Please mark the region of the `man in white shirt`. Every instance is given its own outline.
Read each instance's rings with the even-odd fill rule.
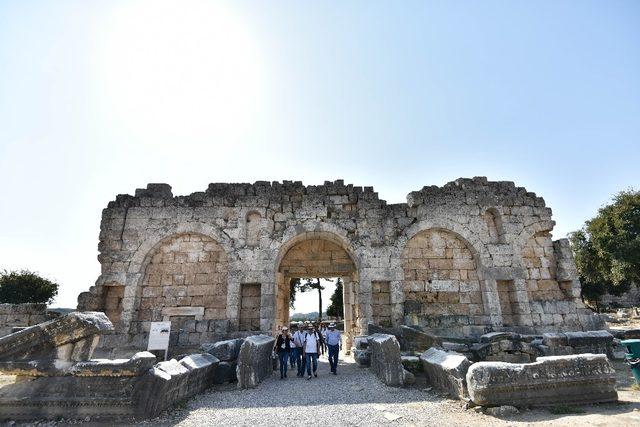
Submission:
[[[334,375],[338,375],[337,374],[338,357],[341,345],[341,337],[339,331],[335,329],[336,324],[332,323],[329,325],[329,329],[326,333],[326,341],[328,348],[328,357],[331,369],[331,371]]]
[[[298,322],[297,329],[293,335],[293,342],[295,350],[295,355],[297,367],[297,377],[303,377],[306,363],[305,364],[305,359],[303,356],[303,350],[304,336],[306,332],[304,329],[304,326],[302,322]]]
[[[312,367],[314,377],[317,377],[318,354],[320,342],[319,334],[311,324],[307,331],[304,335],[303,347],[303,351],[305,356],[306,367],[308,378],[306,378],[310,381],[311,377]]]

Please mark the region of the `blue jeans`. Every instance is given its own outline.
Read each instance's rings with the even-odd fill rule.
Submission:
[[[281,378],[287,375],[287,371],[289,358],[289,351],[284,350],[279,352],[278,351]]]
[[[290,358],[293,362],[293,367],[294,365],[297,369],[296,370],[298,375],[302,375],[304,373],[303,371],[302,354],[302,350],[301,348],[293,347],[291,350],[291,354]]]
[[[318,353],[306,353],[306,365],[307,375],[311,376],[311,365],[313,362],[313,373],[315,374],[317,370],[318,358]]]
[[[328,357],[331,369],[331,372],[336,372],[338,363],[339,348],[339,344],[335,345],[328,345]]]
[[[296,357],[296,352],[297,348],[296,347],[292,347],[290,353],[289,361],[290,365],[291,370],[292,369],[297,366],[296,365],[297,360]]]
[[[303,355],[302,348],[301,347],[297,348],[296,347],[297,357],[297,370],[299,375],[302,376],[304,375],[306,364],[306,359]]]

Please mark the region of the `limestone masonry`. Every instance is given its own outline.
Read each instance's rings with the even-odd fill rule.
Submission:
[[[210,184],[206,191],[174,197],[168,184],[150,184],[133,195],[119,195],[103,210],[99,248],[102,273],[93,287],[79,296],[78,310],[104,311],[115,326],[116,334],[104,336],[103,348],[145,349],[150,321],[172,320],[171,348],[198,347],[202,343],[272,331],[289,320],[289,279],[301,277],[342,277],[345,282],[345,330],[350,338],[366,333],[368,322],[386,327],[415,326],[441,336],[477,336],[494,331],[534,333],[599,329],[603,324],[580,301],[580,285],[567,239],[552,241],[553,222],[543,199],[511,182],[491,182],[483,177],[456,180],[441,187],[431,186],[410,193],[405,204],[387,204],[369,187],[346,185],[340,180],[317,186],[305,186],[300,182],[257,182],[253,184]]]

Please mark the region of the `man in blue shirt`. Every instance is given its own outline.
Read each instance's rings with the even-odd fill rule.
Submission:
[[[326,340],[328,348],[328,357],[331,369],[331,372],[335,375],[337,375],[337,369],[339,352],[341,348],[341,336],[339,331],[335,329],[336,325],[332,322],[329,326],[329,329],[326,333]]]

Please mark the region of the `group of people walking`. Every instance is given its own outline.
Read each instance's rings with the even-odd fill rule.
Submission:
[[[306,369],[307,380],[317,376],[318,358],[327,352],[332,374],[337,375],[338,356],[342,346],[341,335],[332,322],[328,326],[324,323],[315,324],[308,322],[298,322],[291,325],[291,332],[287,326],[282,327],[274,346],[274,350],[278,355],[281,379],[287,378],[288,366],[292,369],[297,369],[297,377],[304,377]]]

